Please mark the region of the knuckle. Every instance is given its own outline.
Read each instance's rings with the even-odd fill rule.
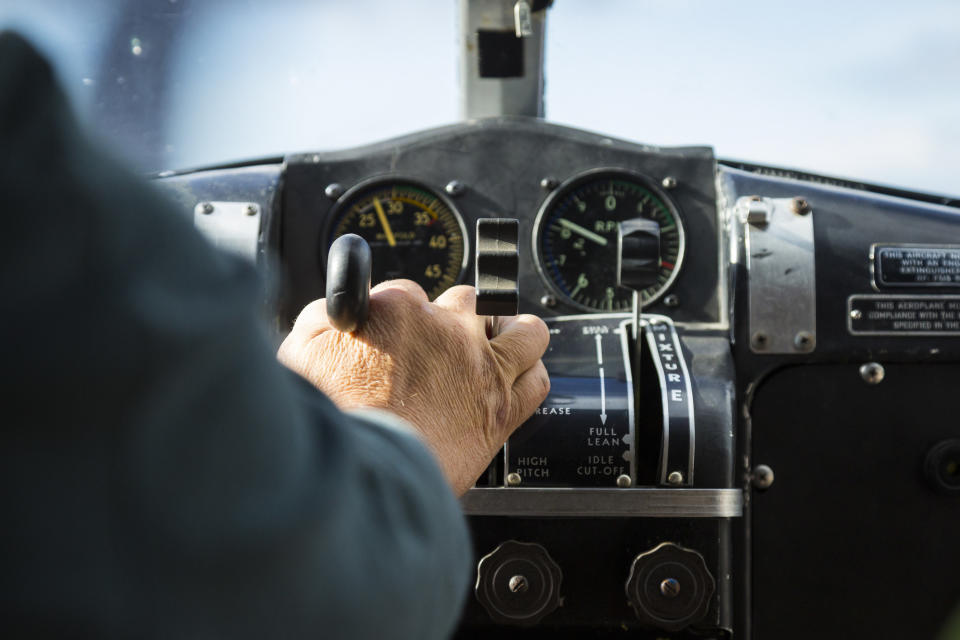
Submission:
[[[549,395],[551,388],[551,381],[548,372],[547,372],[541,361],[539,379],[541,387],[541,393],[540,402]]]
[[[539,344],[547,345],[549,341],[549,331],[546,324],[542,319],[534,315],[526,314],[518,318],[518,322],[527,327],[531,333],[531,337],[537,340]]]
[[[326,317],[326,299],[316,299],[307,304],[301,311],[296,320],[295,324],[303,322],[310,323],[323,321],[321,320]]]
[[[388,307],[392,307],[391,312],[395,310],[409,310],[419,304],[412,292],[405,287],[396,287],[392,286],[383,288],[375,294],[371,296],[371,300]]]
[[[475,291],[473,287],[463,285],[459,285],[450,289],[450,296],[454,297],[459,303],[468,304],[474,301],[475,297]]]

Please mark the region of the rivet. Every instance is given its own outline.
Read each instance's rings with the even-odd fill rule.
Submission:
[[[555,178],[549,176],[541,179],[540,184],[541,188],[545,190],[553,190],[559,185],[559,181]]]
[[[338,183],[330,183],[325,187],[324,192],[327,197],[332,200],[337,200],[343,195],[344,191],[343,187]]]
[[[661,184],[664,189],[674,189],[677,185],[677,181],[675,177],[671,176],[663,177]]]
[[[540,302],[542,306],[550,308],[555,307],[557,302],[555,296],[547,294],[541,297]]]
[[[794,347],[800,351],[809,351],[813,349],[815,345],[815,341],[814,337],[811,333],[804,331],[799,331],[794,338]]]
[[[764,332],[758,331],[753,334],[751,338],[751,345],[755,351],[766,350],[768,342],[768,336]]]
[[[680,302],[679,297],[674,294],[668,294],[664,299],[664,304],[669,307],[675,307],[679,306]]]
[[[885,369],[881,364],[874,362],[870,362],[862,365],[859,370],[862,379],[869,384],[874,385],[881,383],[885,376]]]
[[[623,488],[627,488],[632,485],[632,481],[630,476],[626,474],[621,474],[623,475],[618,476],[616,480],[616,486]]]
[[[767,489],[774,483],[774,473],[771,467],[763,464],[756,466],[752,475],[752,483],[755,488],[763,490]]]
[[[684,477],[682,473],[678,471],[673,471],[668,475],[667,480],[668,484],[676,486],[684,483]]]
[[[465,185],[457,180],[451,180],[446,184],[445,188],[445,192],[449,195],[455,197],[463,193],[465,189]]]

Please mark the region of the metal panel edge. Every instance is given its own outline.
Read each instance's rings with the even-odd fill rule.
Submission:
[[[472,488],[459,499],[465,515],[548,517],[590,516],[595,517],[715,518],[730,518],[741,517],[743,513],[743,493],[738,489],[624,488],[620,489],[511,488]]]

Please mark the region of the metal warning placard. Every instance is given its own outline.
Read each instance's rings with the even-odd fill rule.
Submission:
[[[873,245],[872,250],[874,282],[877,289],[900,287],[960,287],[960,245]]]
[[[950,296],[944,295],[911,296],[889,295],[853,295],[848,298],[848,329],[852,335],[926,336],[933,335],[960,335],[960,295]]]

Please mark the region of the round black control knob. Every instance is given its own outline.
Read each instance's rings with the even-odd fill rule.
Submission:
[[[928,481],[936,491],[947,494],[960,494],[960,439],[949,439],[940,442],[929,451],[924,462],[924,472]]]
[[[670,543],[664,543],[634,558],[626,585],[627,598],[640,620],[646,625],[668,631],[678,631],[701,620],[707,615],[715,588],[715,582],[703,558],[698,552]]]
[[[329,250],[326,267],[326,307],[328,320],[333,327],[344,332],[351,332],[359,330],[367,320],[369,309],[369,299],[372,265],[370,248],[363,238],[354,234],[345,234],[334,241]]]
[[[643,218],[621,221],[618,226],[617,247],[617,276],[619,285],[640,292],[657,283],[661,265],[660,228],[657,222]]]
[[[476,596],[493,620],[501,624],[534,625],[562,604],[560,593],[562,573],[559,567],[544,548],[538,544],[507,541],[498,546],[495,550],[481,559],[478,565],[478,577],[475,589]]]

